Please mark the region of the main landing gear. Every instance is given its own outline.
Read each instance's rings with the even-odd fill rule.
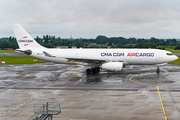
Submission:
[[[89,74],[98,74],[100,71],[100,67],[97,67],[93,68],[90,69],[89,67],[86,71],[86,73]]]
[[[160,71],[159,66],[156,70],[156,73],[160,73]]]

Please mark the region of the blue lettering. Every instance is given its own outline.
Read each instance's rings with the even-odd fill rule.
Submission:
[[[34,41],[32,40],[26,40],[27,43],[32,42]]]
[[[24,42],[29,43],[34,41],[32,40],[18,40],[18,42]]]
[[[136,56],[139,57],[139,53],[136,53]]]
[[[113,53],[113,56],[116,56],[116,53]]]
[[[151,57],[154,57],[154,53],[151,53]]]
[[[105,56],[104,53],[101,53],[101,56]]]
[[[136,57],[147,57],[145,56],[150,57],[154,57],[154,53],[136,53]]]
[[[140,56],[144,56],[143,53],[140,53]]]
[[[114,56],[115,57],[124,56],[124,53],[106,53],[102,52],[101,55],[102,56]]]
[[[108,53],[105,53],[105,56],[108,56]]]
[[[120,53],[117,53],[117,56],[121,56]]]

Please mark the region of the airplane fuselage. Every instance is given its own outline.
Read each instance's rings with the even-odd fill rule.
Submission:
[[[58,63],[71,64],[75,64],[84,63],[87,65],[91,65],[91,68],[89,68],[85,71],[89,74],[92,73],[99,73],[101,68],[102,69],[110,71],[121,71],[124,65],[145,65],[166,64],[173,61],[174,61],[178,59],[178,57],[174,55],[170,52],[164,50],[154,49],[81,49],[83,48],[77,49],[49,49],[42,46],[35,41],[27,32],[22,26],[18,24],[14,24],[13,27],[17,42],[20,49],[15,50],[21,52],[22,52],[35,58],[41,59],[47,61]],[[159,72],[159,68],[155,71]]]
[[[174,55],[169,52],[164,50],[154,49],[43,49],[45,50],[39,49],[35,49],[37,50],[32,50],[33,52],[31,56],[37,58],[58,63],[67,63],[69,62],[68,58],[83,58],[90,59],[94,58],[107,61],[123,62],[124,65],[148,65],[159,64],[168,63],[173,61],[177,59],[177,56]],[[54,57],[49,57],[44,54],[43,51],[47,52],[48,53]]]

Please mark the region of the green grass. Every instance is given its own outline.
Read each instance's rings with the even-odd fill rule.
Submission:
[[[180,50],[175,50],[173,49],[177,46],[157,46],[157,48],[166,48],[164,49],[173,53],[180,53]]]
[[[0,50],[0,53],[17,53],[13,50]]]
[[[33,58],[29,56],[0,56],[0,61],[5,61],[5,64],[27,64],[41,63],[45,63],[48,61],[45,61]],[[4,65],[4,64],[0,64],[3,65]]]
[[[180,53],[180,50],[167,50],[173,53]]]
[[[96,44],[99,46],[104,46],[104,44]]]
[[[175,50],[173,49],[177,46],[157,46],[157,48],[165,48],[165,50]]]

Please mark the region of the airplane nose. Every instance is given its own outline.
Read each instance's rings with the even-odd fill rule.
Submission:
[[[174,61],[178,59],[178,57],[176,56],[174,56]]]
[[[179,57],[175,56],[175,60],[179,59],[177,58]]]

